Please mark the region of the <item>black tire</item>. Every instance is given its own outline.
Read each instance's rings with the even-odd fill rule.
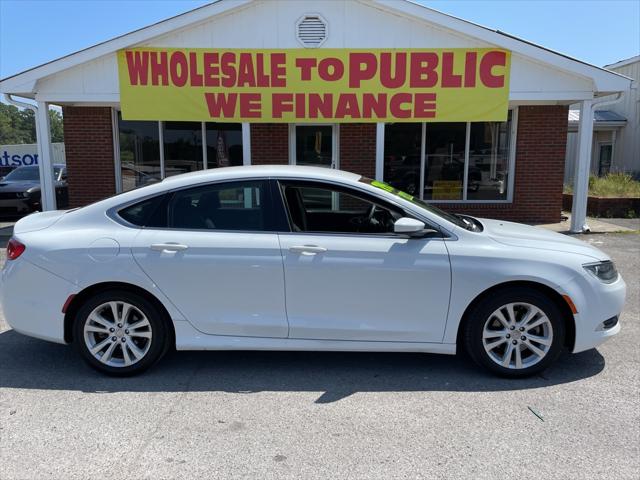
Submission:
[[[535,289],[523,287],[510,287],[487,296],[480,300],[469,313],[461,337],[463,346],[471,358],[479,365],[499,376],[511,378],[521,378],[537,374],[551,365],[558,357],[562,351],[565,338],[565,324],[562,312],[556,303],[542,292]],[[486,350],[483,341],[483,331],[487,322],[495,311],[510,303],[521,303],[533,305],[543,312],[549,320],[551,326],[552,336],[551,344],[543,357],[534,364],[521,368],[508,368],[498,364],[489,354]],[[520,336],[528,332],[518,333],[516,328],[516,332],[506,332],[511,335],[518,335],[518,340],[511,338],[507,341],[505,346],[495,347],[504,349],[503,353],[506,359],[506,349],[509,343],[516,342],[525,343]],[[528,347],[518,344],[521,355],[533,355]],[[491,325],[496,325],[497,318],[493,317]],[[544,349],[540,344],[533,344]]]
[[[108,290],[97,294],[86,300],[79,309],[74,320],[73,329],[74,346],[86,362],[94,368],[103,373],[114,376],[131,376],[141,373],[158,362],[170,347],[171,336],[166,315],[156,305],[140,295],[126,290]],[[108,365],[99,360],[92,354],[86,341],[84,328],[88,321],[91,313],[100,306],[109,302],[125,302],[133,306],[146,316],[150,326],[144,330],[152,332],[152,337],[148,340],[150,344],[145,354],[131,365],[114,366]],[[118,356],[118,346],[115,346],[113,356]],[[143,341],[146,349],[146,339],[135,339],[136,342]],[[119,355],[123,357],[123,346],[120,347]],[[113,334],[106,334],[107,338]]]

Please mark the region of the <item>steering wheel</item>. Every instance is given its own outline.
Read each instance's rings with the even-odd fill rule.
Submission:
[[[372,204],[367,214],[366,219],[367,217],[366,223],[367,225],[371,225],[374,218],[376,212],[376,208],[377,208],[375,204]]]
[[[376,211],[376,205],[372,204],[364,215],[352,218],[350,222],[358,227],[369,226],[372,222],[374,218]]]

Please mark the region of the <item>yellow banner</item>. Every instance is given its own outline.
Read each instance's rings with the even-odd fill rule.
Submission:
[[[506,121],[507,117],[509,92],[510,52],[498,49],[389,49],[383,50],[307,49],[260,50],[137,48],[118,51],[118,58],[121,106],[123,118],[129,120],[219,121],[297,123]]]

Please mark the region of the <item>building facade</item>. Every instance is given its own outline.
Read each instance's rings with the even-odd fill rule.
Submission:
[[[629,89],[629,79],[518,39],[403,0],[294,1],[222,0],[0,81],[0,92],[36,100],[40,109],[53,102],[63,108],[70,205],[78,206],[179,173],[235,165],[283,164],[314,165],[343,169],[384,181],[447,210],[481,216],[536,223],[558,222],[561,213],[569,105],[580,101],[586,109],[600,97]],[[243,123],[178,121],[161,118],[143,121],[123,119],[118,78],[117,51],[138,46],[166,48],[377,49],[413,49],[502,48],[511,52],[508,117],[501,122],[298,123]]]
[[[631,78],[633,82],[631,89],[617,101],[607,106],[605,110],[597,110],[594,115],[592,154],[590,168],[592,175],[602,176],[612,172],[622,172],[631,174],[635,179],[640,179],[640,56],[635,56],[604,67]],[[569,114],[569,122],[566,158],[565,183],[571,182],[573,178],[573,172],[577,158],[577,153],[579,110],[572,105]]]

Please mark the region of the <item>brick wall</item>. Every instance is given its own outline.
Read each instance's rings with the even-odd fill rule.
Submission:
[[[493,218],[531,223],[553,223],[561,221],[563,179],[568,120],[567,122],[568,106],[523,106],[519,108],[516,148],[515,177],[513,203],[503,204],[438,204],[437,206],[449,211],[464,213],[480,217]]]
[[[339,141],[340,169],[348,171],[371,178],[375,177],[376,134],[376,124],[371,123],[364,124],[340,124]]]
[[[289,153],[288,124],[279,124],[253,123],[250,127],[251,149],[251,161],[252,165],[261,165],[288,164],[289,158]]]
[[[88,204],[115,194],[115,183],[111,109],[107,107],[63,107],[64,132],[70,208]]]

